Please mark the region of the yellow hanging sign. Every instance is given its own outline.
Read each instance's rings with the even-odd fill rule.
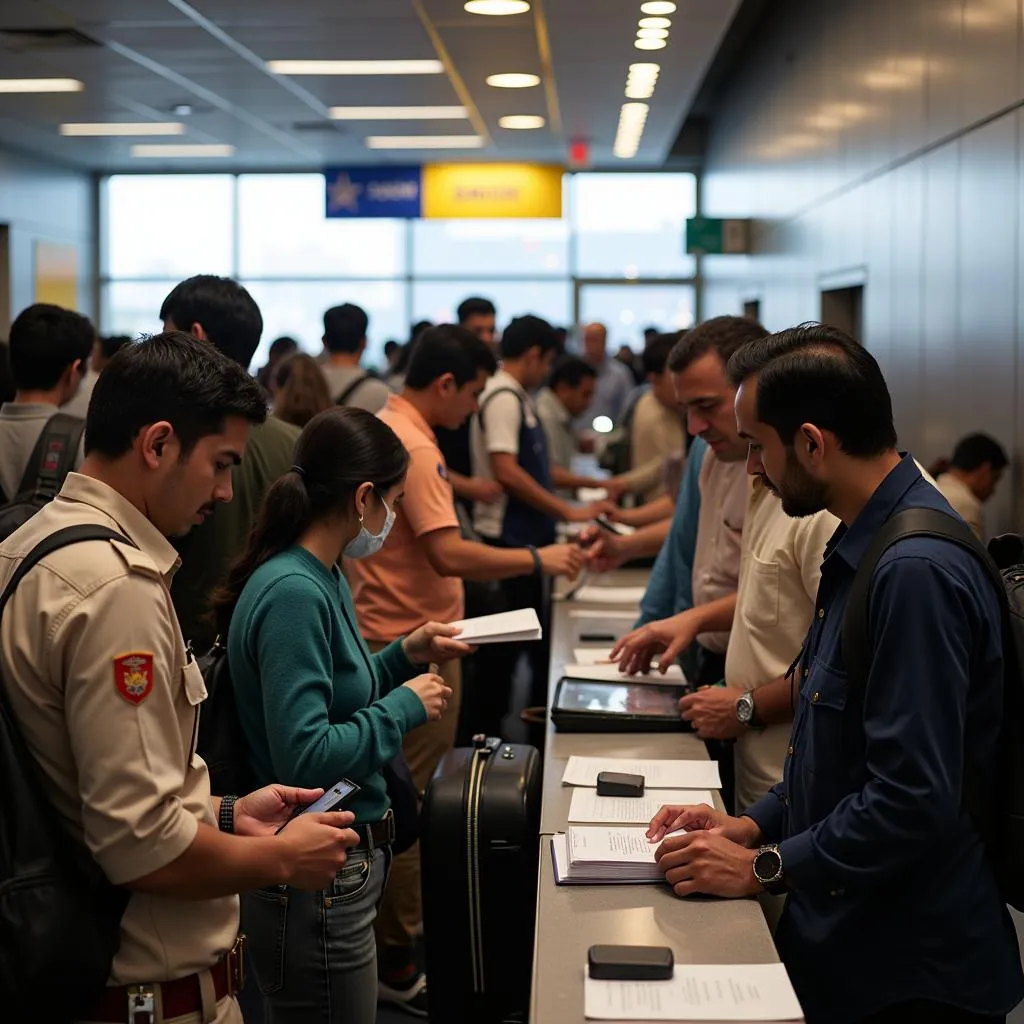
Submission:
[[[562,188],[563,168],[555,165],[495,163],[491,164],[434,164],[423,167],[422,196],[422,216],[428,219],[477,218],[560,218],[562,214]]]

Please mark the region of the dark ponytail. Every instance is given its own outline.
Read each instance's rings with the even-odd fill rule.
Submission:
[[[333,407],[312,418],[301,433],[295,449],[295,464],[291,470],[276,480],[265,495],[245,551],[234,564],[225,583],[213,596],[213,611],[219,633],[225,639],[232,612],[250,576],[269,559],[292,546],[316,522],[344,510],[361,484],[371,482],[379,493],[386,492],[405,477],[409,460],[407,451],[392,429],[372,414],[356,407]]]

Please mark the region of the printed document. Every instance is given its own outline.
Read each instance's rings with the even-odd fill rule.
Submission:
[[[555,882],[559,885],[652,884],[663,883],[664,879],[654,860],[654,852],[659,845],[647,842],[644,828],[616,831],[638,833],[634,836],[603,839],[595,841],[603,849],[615,843],[623,855],[631,848],[636,859],[602,863],[585,860],[579,849],[582,843],[585,852],[590,842],[586,836],[570,837],[576,829],[570,828],[569,833],[557,833],[550,839]],[[574,864],[570,850],[570,843],[575,843],[579,859]]]
[[[589,585],[578,589],[573,598],[580,603],[593,603],[619,605],[636,609],[642,600],[646,591],[646,587],[622,587]]]
[[[452,625],[462,629],[457,639],[475,645],[542,640],[542,628],[536,612],[532,607],[453,622]]]
[[[802,1011],[784,966],[779,964],[706,965],[675,965],[673,979],[662,981],[602,981],[585,976],[585,1015],[587,1019],[621,1022],[635,1021],[738,1022],[759,1022],[771,1024],[804,1020]]]
[[[562,781],[565,785],[596,787],[598,773],[603,771],[618,772],[645,776],[645,789],[672,789],[683,788],[706,789],[721,789],[721,781],[717,762],[709,760],[637,759],[608,757],[593,757],[571,756],[568,760]]]
[[[568,817],[569,822],[595,823],[648,824],[663,805],[713,804],[712,793],[708,790],[678,790],[658,789],[646,791],[644,797],[614,797],[598,796],[595,789],[579,787],[573,790]]]

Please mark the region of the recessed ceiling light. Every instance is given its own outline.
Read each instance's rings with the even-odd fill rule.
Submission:
[[[634,43],[635,48],[642,50],[658,50],[666,47],[666,41],[663,39],[637,38]]]
[[[613,148],[613,155],[618,158],[629,159],[636,155],[644,129],[649,110],[648,104],[642,103],[626,103],[621,106],[620,116]]]
[[[653,63],[637,63],[630,66],[625,89],[625,96],[630,99],[648,99],[653,95],[660,72],[660,65]]]
[[[484,144],[483,137],[474,135],[439,136],[370,136],[365,139],[366,146],[371,149],[408,149],[412,150],[425,149],[472,149],[481,148]]]
[[[500,118],[499,123],[500,127],[507,129],[526,130],[543,128],[546,122],[544,116],[534,115],[507,115]]]
[[[375,75],[410,75],[441,74],[444,70],[442,61],[431,59],[422,60],[273,60],[266,63],[271,72],[284,75],[327,75],[350,76]]]
[[[641,12],[646,15],[669,15],[674,13],[677,8],[677,4],[668,0],[650,0],[641,4]]]
[[[638,24],[640,28],[659,28],[666,29],[671,28],[672,23],[670,18],[663,17],[646,17],[640,19]]]
[[[193,105],[186,103],[180,103],[175,105],[171,108],[171,112],[176,116],[181,117],[191,116],[194,111]]]
[[[185,134],[185,125],[179,122],[119,122],[115,123],[64,123],[59,126],[60,135],[74,137],[156,136],[175,136]]]
[[[463,119],[467,117],[466,107],[460,106],[398,106],[394,107],[380,106],[338,106],[329,108],[330,118],[338,120],[442,120]]]
[[[525,0],[469,0],[464,5],[464,9],[469,13],[481,15],[502,16],[524,13],[530,9],[530,3]]]
[[[64,78],[39,78],[35,79],[0,79],[0,93],[42,93],[65,92],[81,92],[84,88],[83,83],[77,80]]]
[[[667,39],[669,35],[668,30],[655,28],[640,28],[637,32],[637,37],[644,39]]]
[[[491,86],[501,88],[527,88],[534,87],[540,84],[540,77],[534,74],[524,73],[502,73],[490,75],[486,79],[486,83]]]
[[[131,147],[130,152],[131,157],[138,158],[206,158],[229,157],[233,156],[235,152],[235,147],[227,144],[136,144]]]

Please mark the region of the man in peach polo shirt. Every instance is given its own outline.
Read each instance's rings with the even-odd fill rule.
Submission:
[[[409,451],[410,463],[399,515],[384,547],[374,557],[347,562],[362,633],[372,648],[382,647],[427,620],[446,622],[463,617],[463,580],[494,580],[534,574],[575,575],[583,560],[575,545],[554,545],[542,548],[496,548],[462,538],[445,463],[434,434],[435,427],[456,428],[478,410],[478,399],[497,363],[489,346],[463,327],[442,324],[421,333],[410,361],[402,394],[391,398],[378,416],[394,430]],[[419,846],[395,858],[376,922],[381,1001],[400,1005],[408,1012],[425,1017],[427,1005],[425,979],[417,973],[412,955],[421,914]],[[454,743],[461,693],[461,664],[457,660],[441,666],[441,673],[453,691],[447,712],[439,721],[422,726],[405,736],[404,752],[418,789],[424,789],[442,756]]]

